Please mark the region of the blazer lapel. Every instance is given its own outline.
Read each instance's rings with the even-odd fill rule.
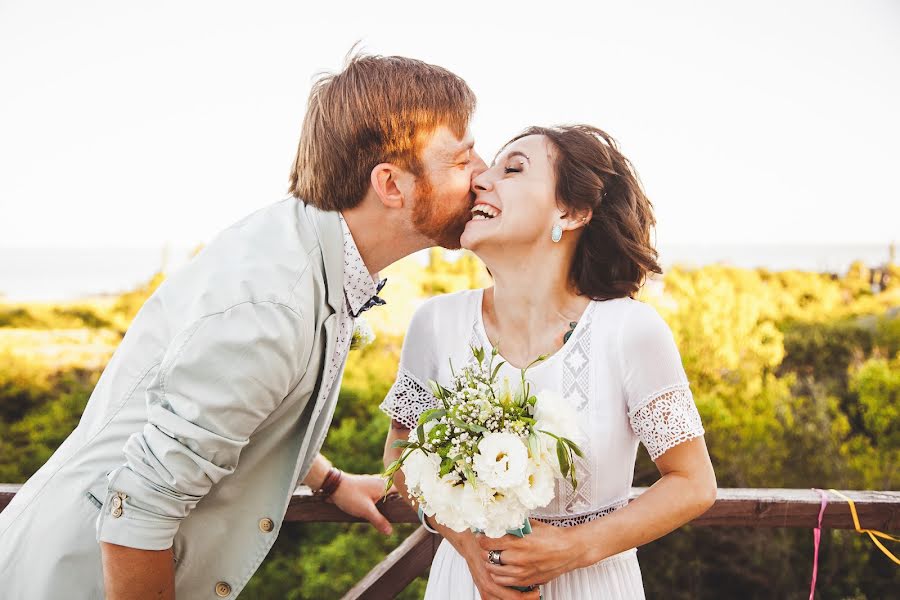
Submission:
[[[341,310],[344,300],[344,261],[343,234],[337,212],[323,211],[311,206],[305,205],[316,230],[322,255],[325,272],[325,281],[327,289],[327,300],[332,310],[337,313]]]

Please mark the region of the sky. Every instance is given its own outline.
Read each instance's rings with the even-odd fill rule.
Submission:
[[[485,158],[526,125],[587,122],[612,133],[636,167],[656,208],[658,243],[886,243],[900,237],[900,1],[606,2],[224,2],[0,0],[0,248],[99,248],[187,246],[203,243],[249,212],[284,197],[309,88],[317,73],[338,70],[355,41],[370,53],[406,55],[441,65],[466,78],[480,102],[473,125],[477,149]]]

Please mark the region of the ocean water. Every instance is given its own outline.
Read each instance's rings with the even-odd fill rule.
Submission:
[[[177,269],[191,258],[192,249],[183,248],[0,248],[0,297],[15,301],[47,301],[75,299],[81,297],[122,293],[146,281],[157,271]],[[889,244],[817,245],[773,245],[673,244],[660,247],[660,257],[664,268],[676,264],[696,267],[716,263],[723,263],[746,268],[764,267],[773,270],[796,269],[823,272],[843,273],[853,261],[860,260],[869,266],[883,265],[889,260]]]

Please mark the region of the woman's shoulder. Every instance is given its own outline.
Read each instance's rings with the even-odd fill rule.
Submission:
[[[410,328],[420,328],[427,327],[433,331],[437,329],[457,328],[464,323],[473,324],[474,311],[480,304],[482,289],[465,290],[433,296],[423,301],[414,312],[411,323]]]
[[[669,332],[669,328],[665,321],[655,307],[645,302],[628,297],[593,301],[594,307],[594,314],[592,320],[592,328],[605,331],[609,335],[632,338],[653,337]]]

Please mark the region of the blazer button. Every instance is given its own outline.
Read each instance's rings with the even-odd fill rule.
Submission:
[[[273,531],[274,527],[274,522],[269,518],[264,518],[259,521],[259,528],[262,532],[267,533]]]
[[[225,582],[218,582],[215,587],[215,592],[217,596],[222,597],[226,597],[230,595],[232,590],[231,586]]]
[[[121,517],[123,513],[121,506],[117,507],[114,507],[111,512],[112,517],[117,518]]]

